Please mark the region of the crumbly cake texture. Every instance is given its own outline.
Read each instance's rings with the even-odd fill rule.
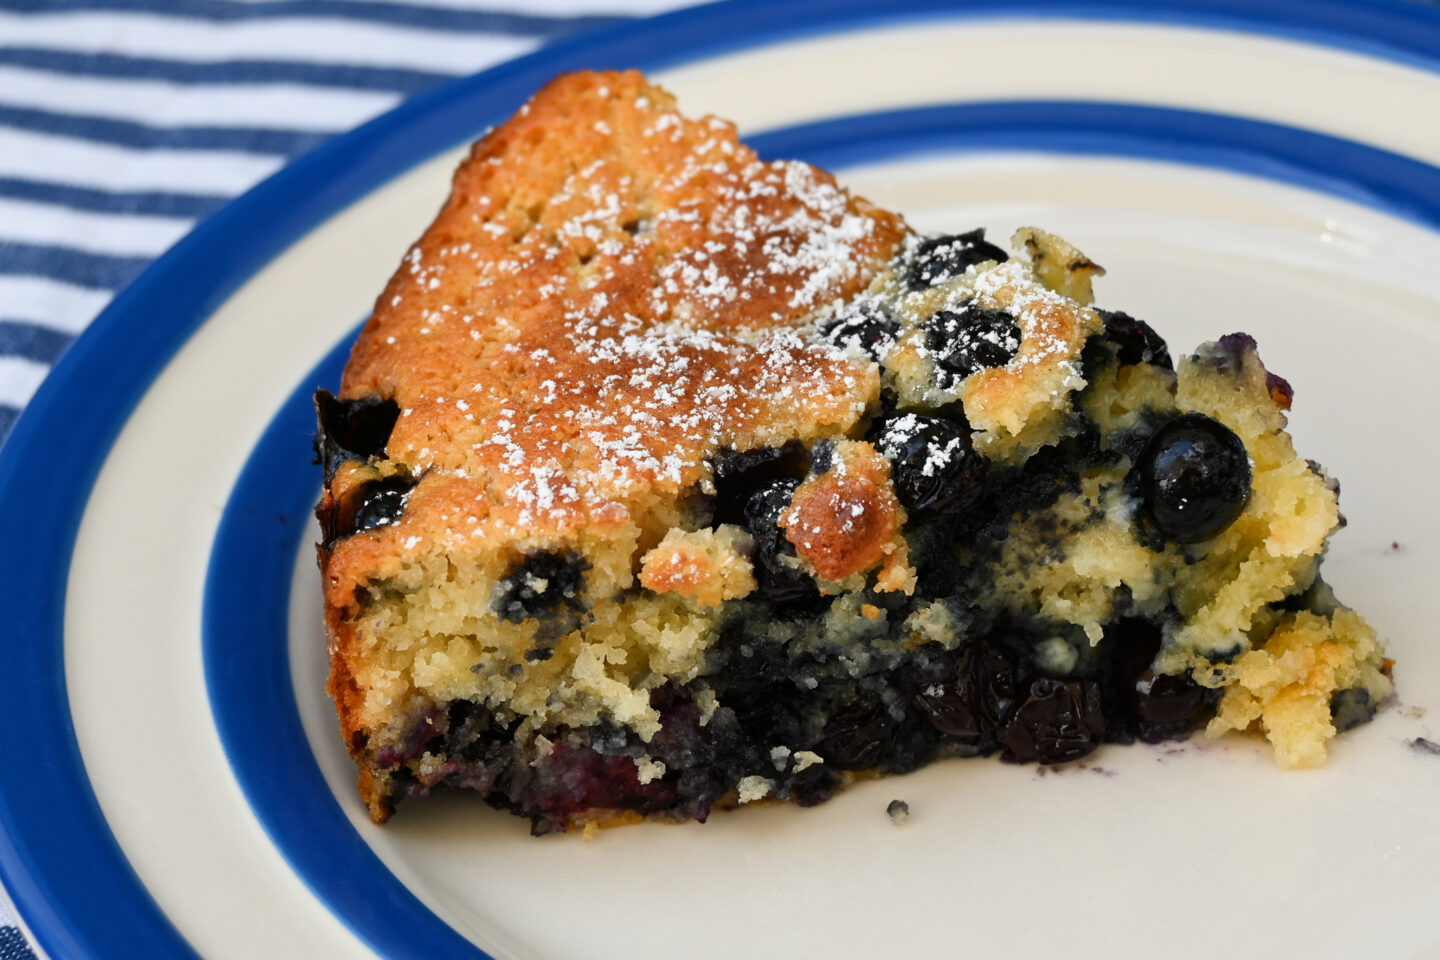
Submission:
[[[382,823],[402,798],[458,787],[530,819],[536,832],[653,817],[705,819],[713,808],[777,798],[817,804],[856,776],[905,772],[942,757],[998,753],[1012,761],[1064,762],[1111,743],[1247,730],[1268,737],[1282,767],[1317,766],[1336,732],[1368,719],[1390,693],[1389,667],[1373,631],[1318,576],[1328,536],[1342,525],[1336,483],[1296,453],[1284,428],[1292,390],[1263,366],[1250,337],[1230,334],[1173,363],[1164,342],[1143,321],[1091,306],[1098,266],[1061,239],[1027,227],[1006,251],[977,231],[927,239],[805,163],[759,161],[724,120],[683,118],[668,95],[633,72],[560,77],[472,149],[442,210],[382,293],[334,395],[317,394],[325,488],[319,510],[332,695],[372,818]]]

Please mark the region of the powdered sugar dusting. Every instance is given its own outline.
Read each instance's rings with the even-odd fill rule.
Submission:
[[[828,175],[800,162],[763,162],[739,144],[729,123],[683,119],[662,93],[639,84],[612,84],[606,97],[581,89],[561,108],[537,98],[528,114],[500,127],[456,177],[456,193],[428,235],[412,248],[387,292],[346,376],[354,389],[395,397],[402,410],[391,438],[390,455],[413,474],[464,477],[491,507],[477,524],[459,524],[459,535],[490,536],[496,523],[510,530],[572,530],[674,499],[705,481],[713,451],[841,436],[878,401],[882,362],[899,346],[926,351],[897,321],[912,300],[930,314],[974,301],[1013,316],[1018,334],[976,328],[1009,356],[1016,371],[1039,365],[1055,395],[1080,381],[1073,339],[1060,334],[1074,303],[1043,288],[1023,262],[984,263],[933,290],[912,291],[895,279],[866,291],[896,256],[911,257],[917,245],[897,218],[850,196]],[[956,455],[955,442],[926,452],[921,474],[936,477]],[[838,502],[821,504],[857,530],[872,521],[862,511],[848,515]],[[888,434],[905,442],[904,418]]]
[[[719,446],[753,447],[778,437],[814,438],[850,428],[878,392],[878,370],[816,336],[814,318],[861,291],[883,266],[904,234],[897,218],[856,202],[826,174],[798,162],[762,162],[736,141],[733,126],[718,120],[686,121],[651,89],[626,90],[612,83],[605,98],[591,88],[558,112],[541,97],[494,135],[506,147],[489,155],[481,144],[437,225],[410,251],[371,328],[384,331],[385,351],[362,356],[354,380],[372,376],[376,392],[395,395],[403,410],[392,435],[391,454],[415,474],[462,474],[487,491],[493,524],[581,527],[603,505],[678,495],[706,476],[706,458]]]
[[[1074,347],[1069,338],[1061,336],[1060,328],[1054,319],[1057,313],[1067,313],[1074,309],[1073,302],[1035,282],[1027,265],[1013,260],[976,276],[973,289],[976,296],[982,298],[996,298],[1003,296],[1008,300],[1007,309],[1017,320],[1026,349],[1016,356],[1014,363],[1020,366],[1042,364],[1053,358],[1062,357],[1068,362]]]
[[[905,458],[907,445],[926,435],[925,424],[918,415],[908,413],[888,422],[878,444],[881,451],[894,462]],[[964,440],[958,436],[928,441],[924,446],[925,458],[919,469],[920,474],[926,478],[941,476],[947,467],[951,466],[963,452],[965,447]]]

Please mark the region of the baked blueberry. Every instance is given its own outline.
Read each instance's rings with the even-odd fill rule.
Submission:
[[[1357,687],[1337,691],[1331,699],[1332,722],[1337,732],[1343,732],[1365,723],[1372,719],[1378,707],[1366,689]]]
[[[716,489],[714,519],[716,523],[747,524],[746,507],[753,494],[777,480],[798,478],[804,475],[811,461],[803,444],[796,439],[779,446],[769,446],[742,451],[726,448],[716,453],[712,460],[712,477]]]
[[[526,555],[499,584],[492,604],[499,618],[514,623],[552,615],[564,607],[580,609],[584,575],[589,566],[581,557],[569,551],[555,552],[536,551]]]
[[[1043,764],[1067,762],[1087,755],[1098,747],[1104,734],[1105,726],[1099,685],[1089,680],[1059,680],[1039,678],[1031,682],[1024,699],[998,733],[998,738],[1006,749],[1006,758],[1018,762],[1036,761]]]
[[[1229,428],[1207,415],[1191,412],[1171,419],[1152,436],[1139,456],[1139,487],[1147,520],[1167,538],[1180,543],[1194,543],[1210,539],[1228,528],[1242,513],[1251,493],[1252,471],[1245,444]]]
[[[842,348],[854,348],[876,361],[882,360],[896,342],[899,325],[898,321],[881,307],[874,304],[866,304],[841,313],[820,326],[819,331],[828,342]]]
[[[1015,319],[1009,312],[981,307],[971,301],[958,310],[941,310],[926,321],[925,346],[933,353],[936,366],[959,381],[982,369],[1002,366],[1009,362],[1019,350],[1021,334]]]
[[[932,682],[921,688],[913,697],[916,707],[923,717],[942,734],[959,739],[977,741],[985,732],[972,697],[972,688],[967,677],[958,676],[949,680]]]
[[[1147,668],[1134,683],[1136,713],[1140,719],[1148,723],[1165,725],[1179,723],[1196,719],[1206,706],[1206,690],[1195,683],[1188,675],[1170,675],[1157,673],[1153,668]]]
[[[962,511],[979,498],[989,465],[974,449],[969,426],[946,419],[907,412],[884,420],[875,431],[876,445],[891,463],[893,483],[898,497],[909,512],[916,516],[938,515]]]
[[[800,481],[796,477],[773,480],[753,493],[747,502],[744,513],[745,525],[756,542],[754,569],[759,595],[777,604],[786,604],[813,599],[818,596],[818,589],[812,578],[785,560],[797,556],[795,549],[778,524],[780,517],[789,506]]]
[[[885,755],[898,725],[882,705],[861,703],[847,707],[830,718],[826,725],[817,751],[826,763],[842,770],[862,770],[877,766]]]
[[[929,238],[917,245],[905,279],[911,290],[921,290],[960,276],[970,267],[987,261],[1006,262],[1009,258],[1005,250],[985,240],[985,228],[978,228],[961,234]]]
[[[357,532],[373,529],[396,522],[403,513],[406,496],[415,484],[415,480],[406,474],[396,474],[388,477],[369,480],[343,491],[337,500],[335,507],[324,520],[327,544]]]
[[[396,475],[365,484],[361,489],[363,493],[354,518],[354,530],[359,531],[366,530],[396,522],[403,511],[405,496],[414,485],[414,481],[407,476]]]
[[[1096,310],[1104,322],[1103,337],[1114,347],[1118,361],[1126,365],[1146,363],[1173,370],[1173,363],[1164,340],[1146,323],[1120,311]]]
[[[399,407],[393,400],[376,396],[369,396],[354,400],[340,400],[328,391],[320,388],[314,398],[318,424],[314,447],[324,467],[327,482],[341,461],[348,459],[365,459],[375,456],[383,456],[389,438],[399,414]]]
[[[939,732],[950,738],[978,748],[992,742],[998,728],[1009,716],[1015,705],[1017,682],[1014,664],[998,645],[986,639],[966,646],[956,661],[949,678],[924,684],[914,695],[913,702],[920,714]]]

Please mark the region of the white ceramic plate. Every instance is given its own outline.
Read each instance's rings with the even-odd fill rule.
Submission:
[[[1043,0],[948,10],[926,3],[806,3],[698,9],[555,48],[427,97],[300,162],[210,220],[118,299],[53,373],[0,455],[0,575],[13,616],[0,692],[0,872],[32,934],[57,958],[537,957],[918,957],[962,954],[1211,957],[1435,956],[1440,940],[1427,916],[1440,882],[1440,760],[1409,745],[1440,730],[1440,660],[1420,600],[1440,573],[1430,412],[1440,408],[1440,125],[1440,14],[1406,4],[1112,1],[1073,8]],[[308,515],[319,481],[308,462],[309,392],[334,381],[355,323],[443,198],[458,149],[556,71],[635,64],[650,69],[692,111],[733,117],[764,153],[813,159],[923,230],[1046,225],[1108,267],[1099,300],[1147,319],[1179,350],[1238,329],[1256,335],[1267,363],[1294,384],[1296,443],[1342,478],[1349,522],[1326,561],[1330,581],[1390,639],[1401,701],[1336,743],[1325,770],[1282,775],[1252,741],[1106,749],[1062,773],[981,761],[942,763],[910,776],[860,784],[813,811],[778,805],[716,816],[706,825],[611,830],[589,845],[573,837],[530,838],[523,822],[459,796],[412,802],[383,830],[365,818],[324,692],[323,648]],[[915,814],[897,829],[883,811],[898,796]]]

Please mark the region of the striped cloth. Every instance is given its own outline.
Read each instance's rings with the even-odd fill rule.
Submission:
[[[218,206],[285,165],[289,159],[433,86],[527,52],[552,39],[680,5],[674,0],[39,0],[0,0],[0,439],[61,354],[120,288]]]
[[[549,40],[681,5],[675,0],[41,0],[0,0],[0,439],[62,353],[121,287],[213,210],[286,164],[289,159],[431,87],[530,51]],[[0,901],[0,960],[32,960],[33,954]]]

